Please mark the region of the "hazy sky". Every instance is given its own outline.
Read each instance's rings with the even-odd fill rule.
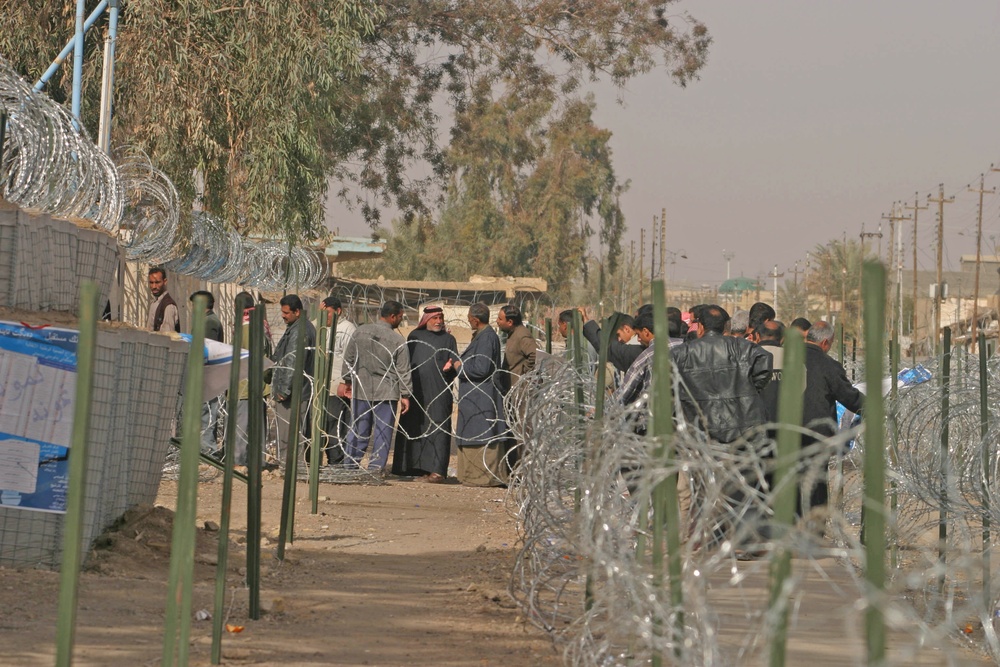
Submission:
[[[700,80],[681,90],[660,70],[633,81],[623,93],[624,105],[615,104],[617,92],[611,86],[594,87],[598,103],[595,121],[613,131],[612,147],[619,177],[632,182],[621,202],[638,252],[639,229],[667,208],[668,247],[688,255],[669,267],[671,279],[714,284],[725,278],[724,248],[734,251],[732,275],[765,276],[775,265],[784,273],[810,249],[831,239],[875,230],[896,199],[912,205],[917,192],[922,206],[941,182],[956,202],[945,206],[945,265],[957,268],[959,255],[974,253],[978,195],[966,190],[986,171],[986,189],[1000,186],[1000,173],[989,173],[991,163],[1000,163],[1000,2],[964,0],[946,3],[927,0],[690,0],[679,5],[707,24],[715,42]],[[936,203],[919,217],[918,264],[933,269]],[[1000,242],[1000,195],[985,196],[984,253],[993,253],[992,234]],[[358,214],[335,213],[342,234],[368,234]],[[904,256],[911,257],[911,224],[904,221]],[[883,249],[888,242],[888,222],[883,223]]]

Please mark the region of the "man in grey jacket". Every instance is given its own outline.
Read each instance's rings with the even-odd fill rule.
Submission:
[[[345,349],[342,373],[344,383],[349,385],[352,402],[352,425],[348,435],[345,465],[350,468],[358,468],[371,440],[372,449],[367,470],[381,476],[386,467],[395,419],[396,401],[400,404],[401,415],[408,410],[412,388],[409,355],[405,339],[396,331],[403,319],[403,305],[395,301],[386,301],[381,307],[378,321],[358,327]]]

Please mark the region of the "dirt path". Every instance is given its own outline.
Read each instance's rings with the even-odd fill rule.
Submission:
[[[382,486],[320,484],[319,514],[309,514],[307,485],[299,483],[296,540],[281,563],[274,558],[282,481],[276,473],[264,473],[262,619],[249,621],[245,577],[245,486],[236,485],[228,576],[229,592],[226,621],[244,629],[223,639],[224,665],[403,665],[561,667],[561,657],[546,635],[523,620],[506,592],[516,547],[516,527],[504,504],[504,490],[423,484],[394,478]],[[85,666],[160,664],[171,532],[176,483],[163,481],[157,507],[136,509],[92,553],[81,582],[75,664]],[[797,599],[794,630],[789,634],[789,664],[822,667],[863,664],[863,624],[846,575],[830,562],[823,576],[812,572]],[[0,665],[53,665],[58,572],[0,569]],[[767,568],[752,568],[738,591],[718,581],[710,597],[719,621],[720,649],[737,664],[767,664],[763,647],[741,645],[754,634],[749,618],[767,605]],[[201,529],[196,550],[194,610],[212,610],[218,533]],[[897,664],[944,665],[991,665],[973,651],[951,644],[936,649],[928,646],[909,656],[892,649]],[[198,525],[219,521],[221,482],[217,477],[200,484]],[[193,621],[190,665],[209,665],[211,621]],[[891,636],[890,647],[913,646],[912,637]],[[834,620],[854,617],[854,624]]]
[[[321,484],[319,514],[310,516],[307,485],[299,484],[295,540],[282,564],[273,558],[280,510],[281,477],[271,475],[264,483],[263,550],[262,606],[269,611],[257,622],[247,619],[244,537],[245,489],[237,486],[229,568],[230,602],[227,623],[245,626],[240,634],[227,634],[223,643],[225,664],[304,665],[560,665],[561,661],[545,634],[522,621],[506,593],[516,537],[513,522],[502,504],[504,491],[394,480],[383,486]],[[172,512],[177,485],[164,481],[157,507],[138,511],[90,560],[81,585],[76,647],[77,665],[156,665],[160,659]],[[13,665],[52,665],[58,573],[0,569],[0,601],[6,605],[0,621],[0,663]],[[213,609],[215,533],[200,531],[193,610]],[[198,522],[219,521],[221,482],[201,483]],[[191,665],[209,665],[211,621],[193,622]]]

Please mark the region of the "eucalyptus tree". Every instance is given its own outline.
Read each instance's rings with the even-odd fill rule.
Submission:
[[[320,137],[336,126],[343,109],[339,97],[362,70],[363,41],[385,17],[375,0],[259,0],[243,3],[211,3],[204,0],[128,0],[123,2],[118,34],[112,146],[129,145],[145,150],[156,165],[171,177],[187,205],[199,198],[202,208],[222,217],[240,232],[273,234],[294,241],[315,238],[321,230],[323,200],[335,156],[323,147]],[[46,2],[29,11],[23,3],[5,0],[0,16],[0,53],[34,81],[72,33],[76,2]],[[86,40],[83,109],[84,124],[92,133],[96,130],[103,34],[99,23]],[[58,99],[66,96],[71,82],[65,67],[62,76],[51,83],[49,92]]]
[[[175,181],[186,205],[201,197],[203,206],[245,233],[278,234],[294,242],[313,238],[323,231],[321,210],[330,178],[339,183],[336,195],[359,207],[374,228],[386,206],[400,211],[404,221],[432,210],[454,183],[445,140],[463,134],[462,123],[487,95],[497,99],[510,81],[544,90],[550,99],[572,100],[586,81],[603,76],[620,85],[662,63],[671,79],[682,86],[694,79],[705,63],[711,39],[704,25],[683,13],[672,13],[676,0],[266,0],[220,3],[196,0],[124,0],[119,31],[113,144],[138,146]],[[75,1],[44,2],[28,11],[18,0],[0,0],[0,52],[31,80],[39,76],[73,31]],[[84,105],[85,123],[94,130],[100,82],[102,24],[86,41]],[[65,75],[49,86],[54,97],[65,97],[70,83]]]

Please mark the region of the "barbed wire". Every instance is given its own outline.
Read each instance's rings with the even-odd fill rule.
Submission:
[[[0,190],[4,199],[23,208],[60,217],[87,220],[117,236],[128,260],[166,266],[176,272],[212,282],[234,283],[263,290],[310,289],[322,284],[328,276],[328,267],[319,250],[268,240],[257,241],[245,239],[220,219],[203,211],[192,214],[189,236],[180,233],[180,199],[172,181],[152,165],[148,157],[132,147],[117,150],[114,160],[98,148],[65,108],[46,95],[33,90],[0,55],[0,109],[5,119],[5,139],[0,149]]]
[[[608,404],[602,423],[593,421],[594,383],[591,374],[577,375],[568,367],[542,367],[525,376],[508,396],[507,417],[523,451],[508,496],[521,530],[521,546],[512,575],[511,592],[527,617],[562,645],[567,666],[649,664],[654,655],[667,656],[672,665],[733,665],[757,661],[776,631],[778,616],[767,608],[768,555],[787,548],[796,556],[793,573],[782,592],[794,628],[800,597],[811,594],[805,580],[813,576],[829,584],[843,604],[830,609],[829,622],[852,629],[859,607],[879,606],[894,634],[892,664],[910,664],[921,646],[963,638],[974,650],[999,656],[991,614],[982,601],[982,517],[997,521],[992,486],[982,493],[983,438],[979,435],[978,363],[953,354],[950,426],[947,476],[942,475],[940,435],[942,391],[937,363],[927,365],[936,380],[900,390],[898,402],[888,404],[890,437],[894,421],[900,429],[889,465],[890,495],[894,509],[888,526],[895,567],[884,595],[874,596],[863,579],[862,488],[863,431],[848,429],[802,450],[799,475],[808,483],[831,475],[836,492],[825,510],[809,512],[790,528],[779,533],[769,522],[775,491],[765,473],[772,467],[774,443],[766,438],[766,427],[740,445],[715,443],[680,416],[672,442],[677,454],[671,461],[656,460],[657,441],[634,431],[645,401],[629,406]],[[651,554],[652,491],[671,474],[680,480],[683,607],[672,605],[665,569],[656,568]],[[939,546],[938,524],[942,510],[947,513],[948,539]],[[995,396],[999,362],[990,360],[990,396]],[[991,427],[985,441],[997,442],[996,415],[991,415]],[[996,452],[989,452],[990,473],[996,475]],[[674,397],[687,390],[677,379]],[[968,619],[978,619],[973,630],[966,632]],[[670,631],[683,618],[682,634]]]
[[[99,150],[66,110],[45,95],[32,90],[4,59],[0,58],[0,107],[6,118],[6,139],[0,164],[0,184],[5,199],[24,208],[69,218],[86,219],[111,232],[116,232],[124,206],[124,192],[114,164],[104,152]]]

